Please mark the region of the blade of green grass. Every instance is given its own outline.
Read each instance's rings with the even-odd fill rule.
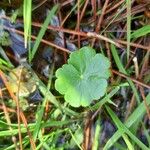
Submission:
[[[116,125],[118,129],[118,131],[122,136],[125,132],[139,147],[143,150],[149,150],[149,148],[144,144],[130,131],[119,119],[115,114],[111,108],[107,106],[105,106],[107,111]]]
[[[80,142],[82,141],[79,141],[78,137],[77,139],[76,136],[72,133],[71,129],[69,129],[69,133],[70,133],[74,141],[80,150],[83,150],[79,143]]]
[[[44,94],[44,98],[41,106],[40,107],[40,108],[37,112],[37,119],[35,129],[33,134],[33,138],[36,142],[36,139],[40,130],[40,127],[42,123],[42,119],[44,114],[45,106],[47,102],[48,98],[47,100],[47,95],[49,90],[51,86],[51,82],[54,68],[54,64],[51,70],[51,73],[50,73],[48,82],[47,87],[47,89],[45,93]]]
[[[149,129],[146,129],[145,124],[141,121],[142,126],[144,130],[144,135],[145,135],[148,142],[150,148],[150,138]]]
[[[4,50],[3,50],[3,48],[0,46],[0,53],[5,60],[2,59],[2,58],[0,58],[0,62],[1,64],[5,64],[7,67],[13,67],[13,64],[11,63]],[[5,60],[6,60],[6,61]]]
[[[119,91],[120,87],[118,86],[116,87],[108,94],[102,99],[94,105],[90,107],[89,106],[89,110],[94,111],[96,110],[107,102],[108,102],[109,98],[110,100],[112,96],[113,96]]]
[[[4,64],[5,66],[3,67],[11,67],[13,66],[6,61],[1,58],[0,59],[0,63],[1,67],[0,67],[1,69]]]
[[[42,28],[41,28],[39,33],[35,42],[31,53],[31,57],[29,58],[29,62],[31,62],[34,57],[35,54],[41,41],[43,37],[50,22],[50,21],[56,12],[58,8],[58,5],[55,5],[51,10],[50,12],[49,10],[49,13],[46,19],[45,20],[43,26],[42,24]]]
[[[135,39],[140,37],[143,36],[144,36],[150,33],[150,25],[145,25],[145,26],[138,29],[131,34],[131,38]]]
[[[29,37],[29,41],[30,43],[31,31],[31,22],[32,8],[32,0],[24,0],[23,7],[23,11],[24,25],[24,36],[25,44],[25,48],[27,48],[28,39]]]
[[[67,120],[61,121],[63,120],[59,121],[51,120],[47,122],[44,123],[44,125],[43,123],[41,127],[43,128],[50,127],[58,127],[59,125],[59,127],[69,124],[71,124],[77,120]]]
[[[39,138],[38,138],[40,142],[39,146],[40,145],[39,147],[38,145],[38,149],[36,147],[36,150],[40,149],[50,150],[49,149],[49,145],[45,142],[45,139],[41,130],[39,133]],[[48,135],[47,138],[48,140]]]
[[[94,138],[92,146],[92,150],[98,150],[99,144],[100,139],[99,141],[100,138],[101,129],[100,122],[100,116],[96,121],[96,125]]]
[[[49,134],[45,136],[42,135],[42,133],[40,133],[40,138],[39,136],[40,144],[37,145],[36,150],[38,150],[42,148],[42,145],[45,149],[49,147],[45,141],[49,140],[47,139],[52,135],[50,134]]]
[[[122,136],[129,150],[134,150],[134,148],[130,141],[129,140],[128,136],[125,134],[122,135]]]
[[[116,49],[114,45],[112,43],[111,45],[111,51],[116,64],[120,72],[124,73],[124,74],[128,75],[126,71],[121,62]],[[138,93],[138,92],[133,82],[129,79],[126,80],[129,82],[129,83],[135,95],[137,102],[140,103],[140,99]]]
[[[0,131],[0,137],[12,136],[12,132],[10,132],[10,130],[5,130],[7,131]],[[17,135],[18,133],[18,129],[14,129],[11,131],[13,131],[13,135]],[[21,128],[21,133],[27,133],[27,129],[25,128]],[[31,129],[30,127],[30,131],[33,131],[34,130],[33,126]]]
[[[119,143],[114,143],[114,145],[113,145],[116,149],[121,150],[127,150],[127,147],[124,147],[124,145]]]
[[[146,112],[145,106],[143,101],[140,105],[139,103],[139,105],[129,117],[125,123],[126,127],[130,128],[130,127],[138,121],[141,120],[141,119]],[[118,131],[116,131],[116,132],[107,142],[104,147],[104,150],[106,150],[110,148],[112,146],[113,146],[114,143],[120,138],[122,134]],[[146,101],[147,105],[150,105],[150,93],[149,93],[146,98]]]
[[[63,129],[60,129],[50,132],[46,135],[43,135],[44,140],[43,138],[45,144],[48,139],[48,145],[49,145],[51,141],[57,141],[56,140],[52,138],[56,135],[59,137],[65,132],[69,132],[69,129],[67,128]],[[37,144],[36,150],[41,149],[41,148],[43,144],[42,140],[38,145]],[[53,142],[53,146],[55,146],[55,143]],[[53,148],[52,148],[51,149],[55,149]],[[50,146],[48,147],[50,148]]]

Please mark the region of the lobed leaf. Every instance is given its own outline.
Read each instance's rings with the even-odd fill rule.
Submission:
[[[107,79],[109,78],[110,74],[110,69],[109,71],[110,64],[109,59],[104,56],[101,54],[96,54],[95,50],[89,47],[84,47],[77,51],[73,52],[68,60],[68,64],[63,65],[61,69],[60,67],[56,72],[56,74],[57,80],[56,78],[55,86],[56,90],[60,92],[64,97],[65,99],[71,106],[76,107],[82,106],[85,107],[90,105],[93,100],[96,100],[103,96],[106,92],[107,86]]]

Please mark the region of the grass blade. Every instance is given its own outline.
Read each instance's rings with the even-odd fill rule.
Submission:
[[[135,39],[148,34],[149,32],[150,34],[150,25],[145,25],[147,26],[142,27],[139,29],[138,29],[131,34],[131,38]]]
[[[99,117],[96,122],[95,134],[92,147],[92,150],[97,150],[99,146],[99,143],[100,139],[99,141],[101,129],[100,121],[100,117]]]
[[[124,73],[124,74],[128,75],[126,71],[121,62],[116,49],[114,45],[112,43],[111,45],[111,51],[116,64],[120,72]],[[129,79],[126,80],[129,82],[129,83],[135,95],[137,102],[140,103],[140,99],[136,88],[133,82]]]
[[[134,149],[130,141],[129,140],[128,136],[124,134],[122,136],[129,150],[134,150]]]
[[[145,113],[146,111],[145,106],[143,101],[134,111],[130,116],[125,123],[125,126],[129,128],[130,127],[139,120],[141,120],[141,119]],[[116,132],[107,142],[104,147],[104,150],[105,150],[109,149],[121,136],[123,134],[118,131],[116,131]],[[147,105],[150,105],[150,93],[149,93],[146,98]]]
[[[29,41],[30,43],[31,31],[31,21],[32,7],[32,0],[24,0],[23,7],[23,11],[24,25],[24,37],[25,41],[24,39],[25,43],[25,48],[27,48],[28,39],[29,37]]]
[[[34,140],[36,141],[36,139],[40,130],[41,122],[42,124],[42,119],[44,114],[45,106],[47,102],[48,99],[47,98],[48,92],[51,86],[51,82],[53,73],[53,69],[52,69],[50,74],[49,77],[47,88],[47,90],[45,91],[43,100],[42,105],[41,105],[39,110],[37,112],[37,120],[35,128],[33,135]]]
[[[44,20],[44,24],[42,26],[42,28],[41,28],[36,40],[32,50],[31,58],[29,58],[29,62],[31,62],[34,57],[35,54],[41,41],[43,37],[50,22],[50,21],[56,12],[58,8],[58,5],[56,5],[51,9],[53,10],[49,11],[49,13],[45,21]]]
[[[119,119],[111,109],[107,106],[105,106],[107,110],[107,111],[116,125],[118,129],[119,132],[121,132],[119,133],[123,135],[124,133],[128,134],[129,137],[143,150],[149,150],[149,148],[145,145],[133,134],[132,133]]]

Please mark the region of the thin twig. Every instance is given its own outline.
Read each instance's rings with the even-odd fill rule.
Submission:
[[[8,111],[7,110],[5,103],[4,104],[1,88],[0,90],[0,96],[2,103],[2,108],[4,112],[6,120],[8,124],[10,132],[12,133],[12,140],[16,148],[16,150],[20,150],[19,149],[17,145],[17,141],[16,138],[13,134],[13,130],[11,126],[11,122]]]
[[[104,6],[103,7],[102,12],[99,18],[98,22],[96,26],[95,32],[98,33],[100,32],[101,27],[102,23],[105,13],[109,0],[105,0]],[[91,47],[92,46],[93,47],[96,39],[94,38],[92,41]]]
[[[146,88],[150,89],[150,86],[140,81],[135,79],[136,78],[130,77],[122,73],[112,69],[112,73],[116,74],[122,77],[127,79],[127,78],[131,80],[140,86],[142,86]]]

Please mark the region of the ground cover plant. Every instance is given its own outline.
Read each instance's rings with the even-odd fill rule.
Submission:
[[[96,54],[94,50],[92,48],[88,47],[83,47],[81,49],[70,54],[70,58],[68,60],[68,64],[63,65],[62,68],[61,68],[56,71],[56,75],[57,79],[55,82],[55,87],[60,93],[65,94],[65,99],[70,105],[75,107],[84,106],[84,107],[89,106],[92,100],[98,99],[103,96],[106,92],[107,84],[107,80],[110,75],[110,69],[109,71],[110,64],[109,60],[107,58],[100,54]]]
[[[68,1],[60,0],[56,1],[48,0],[1,0],[0,3],[0,149],[11,150],[15,149],[25,150],[31,149],[36,150],[40,149],[49,150],[127,150],[150,150],[150,44],[149,36],[150,30],[150,2],[147,0],[96,0],[66,0]]]

